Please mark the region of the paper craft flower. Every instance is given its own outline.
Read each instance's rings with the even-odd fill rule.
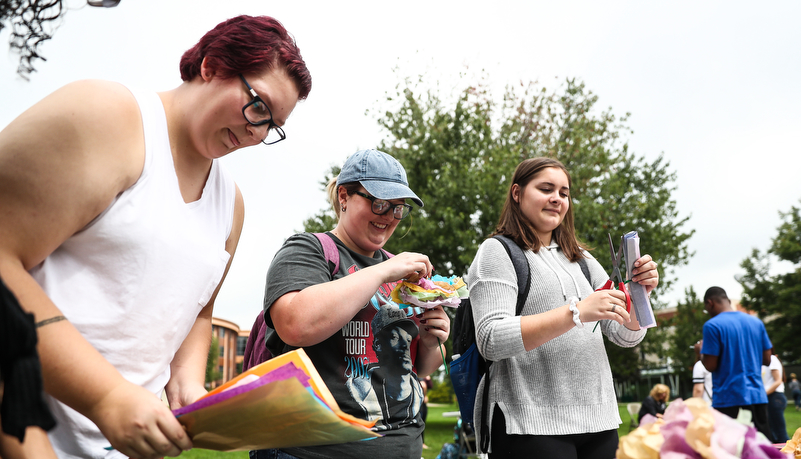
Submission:
[[[700,398],[692,398],[685,401],[678,399],[671,403],[665,413],[663,419],[648,418],[644,417],[640,426],[636,430],[620,439],[615,459],[766,459],[793,458],[775,447],[751,425],[743,424],[711,408]]]
[[[398,303],[401,308],[411,305],[426,308],[432,308],[440,305],[454,307],[458,307],[461,299],[468,297],[468,289],[462,278],[456,276],[446,277],[435,275],[430,279],[422,278],[415,282],[403,281],[397,284],[390,295],[394,302]]]
[[[795,431],[795,432],[792,438],[786,444],[780,451],[792,454],[797,459],[801,459],[801,427]]]

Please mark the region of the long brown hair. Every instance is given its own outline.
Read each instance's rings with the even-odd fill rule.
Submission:
[[[534,177],[543,170],[550,167],[557,168],[563,171],[567,177],[569,186],[573,184],[571,178],[564,164],[553,158],[539,157],[524,160],[516,167],[501,214],[499,222],[491,236],[502,234],[514,240],[519,246],[537,252],[543,245],[532,224],[521,211],[519,203],[513,198],[513,188],[516,183],[523,190]],[[569,260],[575,262],[584,257],[582,251],[588,248],[578,240],[575,234],[572,197],[568,194],[568,207],[566,215],[558,227],[553,230],[552,236]]]

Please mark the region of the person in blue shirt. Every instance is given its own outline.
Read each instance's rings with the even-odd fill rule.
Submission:
[[[704,298],[704,308],[711,317],[703,326],[702,360],[704,367],[712,373],[714,391],[712,405],[717,410],[735,419],[741,409],[751,411],[755,427],[767,437],[771,438],[768,421],[767,398],[761,375],[761,365],[769,365],[772,346],[762,321],[757,318],[734,309],[724,289],[717,287],[711,287],[706,292]]]

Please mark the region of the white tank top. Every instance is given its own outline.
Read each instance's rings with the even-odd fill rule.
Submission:
[[[145,162],[141,176],[134,185],[119,195],[109,207],[85,228],[68,239],[30,273],[73,325],[127,380],[144,387],[159,396],[170,377],[170,363],[195,321],[198,314],[207,303],[220,281],[229,258],[224,246],[232,228],[235,196],[235,183],[218,161],[214,160],[200,200],[186,204],[181,195],[170,148],[164,109],[158,94],[132,91],[139,105],[144,126]],[[108,457],[105,447],[110,445],[91,421],[51,397],[49,403],[59,424],[49,435],[60,458],[83,458],[124,457],[113,451]]]

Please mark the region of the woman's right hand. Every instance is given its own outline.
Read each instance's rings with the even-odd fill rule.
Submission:
[[[580,313],[580,320],[583,322],[590,322],[602,320],[614,320],[623,325],[624,324],[630,322],[630,315],[626,310],[626,301],[624,292],[617,290],[600,290],[590,295],[583,300],[576,303]]]
[[[168,456],[179,456],[181,452],[192,448],[192,441],[170,410],[159,398],[140,386],[124,381],[112,390],[94,407],[93,419],[114,448],[131,458],[152,459]]]
[[[407,252],[403,252],[381,263],[377,266],[385,270],[383,277],[384,282],[393,282],[405,279],[410,282],[415,282],[423,277],[429,277],[433,272],[434,268],[427,256],[419,253]]]

